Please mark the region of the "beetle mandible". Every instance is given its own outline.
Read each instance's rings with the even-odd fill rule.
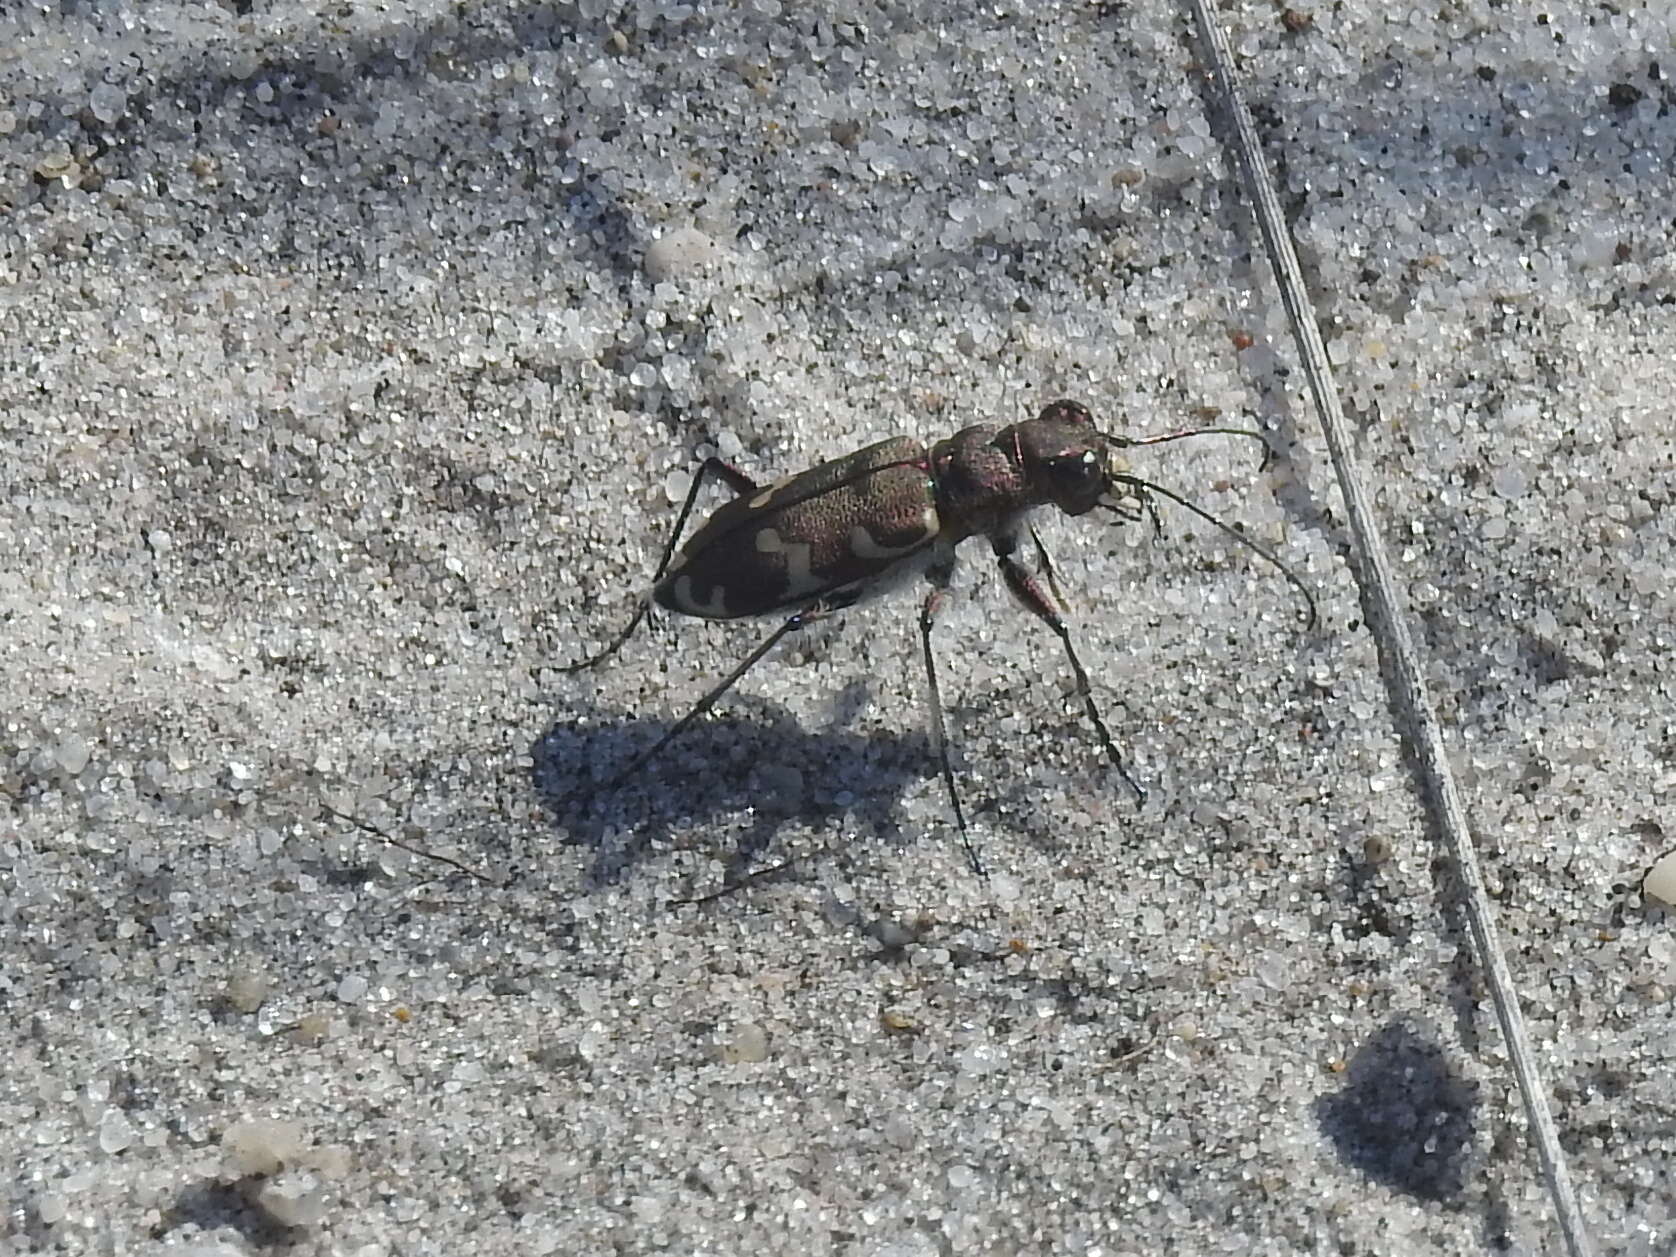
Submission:
[[[788,618],[656,742],[613,778],[607,790],[632,775],[713,706],[782,638],[809,624],[900,584],[910,574],[922,572],[930,583],[918,620],[931,709],[931,737],[967,857],[977,874],[984,871],[971,842],[951,767],[931,639],[934,622],[946,601],[961,541],[987,536],[1004,580],[1014,597],[1060,639],[1090,722],[1106,755],[1140,801],[1144,799],[1094,701],[1090,680],[1072,642],[1051,562],[1028,517],[1034,509],[1050,505],[1075,518],[1099,507],[1131,523],[1146,514],[1158,525],[1152,494],[1180,504],[1266,558],[1302,593],[1309,625],[1316,615],[1310,591],[1272,552],[1177,494],[1131,474],[1118,450],[1215,432],[1263,439],[1259,432],[1236,428],[1202,428],[1134,439],[1100,432],[1085,405],[1061,399],[1045,406],[1035,418],[1004,427],[971,426],[929,447],[908,436],[893,437],[765,487],[713,456],[696,473],[653,579],[652,589],[622,631],[599,653],[560,669],[568,673],[593,667],[616,653],[632,635],[653,602],[671,611],[702,618],[728,620],[790,611]],[[717,509],[676,554],[679,538],[707,475],[724,480],[738,495]],[[1026,533],[1037,558],[1033,568],[1019,556]]]

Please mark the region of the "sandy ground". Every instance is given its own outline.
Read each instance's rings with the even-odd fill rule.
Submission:
[[[1211,120],[1184,14],[1168,4],[611,6],[588,3],[26,5],[0,9],[0,922],[2,1251],[407,1253],[1533,1253],[1557,1248],[1446,867],[1420,814],[1358,603],[1339,506],[1272,287]],[[1673,1251],[1672,920],[1634,893],[1642,868],[1676,842],[1673,625],[1676,45],[1667,6],[1229,6],[1226,11],[1428,659],[1574,1169],[1605,1252]],[[1271,544],[1317,595],[1318,627],[1268,565],[1166,502],[1162,528],[1044,518],[1099,706],[1149,795],[1138,807],[1085,722],[1055,640],[1010,603],[979,540],[936,640],[958,781],[988,878],[968,868],[928,744],[913,588],[796,634],[653,766],[602,788],[773,628],[661,617],[596,671],[558,671],[615,632],[645,588],[697,458],[715,450],[764,483],[883,438],[1019,421],[1058,396],[1081,398],[1113,434],[1217,423],[1263,426],[1280,457],[1219,437],[1135,450],[1135,469]],[[464,863],[488,882],[390,846],[328,808]],[[790,863],[776,876],[693,906],[743,871]]]

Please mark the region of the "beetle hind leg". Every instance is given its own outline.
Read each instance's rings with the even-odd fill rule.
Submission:
[[[817,600],[790,616],[711,689],[649,748],[636,757],[598,790],[612,792],[647,765],[728,693],[746,673],[786,636],[841,609],[849,603]],[[584,784],[572,790],[560,803],[568,803],[594,790]]]
[[[718,458],[710,456],[695,474],[679,512],[651,582],[654,587],[668,570],[699,493],[707,477],[721,479],[739,496],[756,492],[759,487],[751,478]],[[651,605],[650,593],[643,595],[630,621],[602,650],[581,660],[557,667],[560,673],[573,673],[593,668],[613,656],[626,644],[645,617]]]

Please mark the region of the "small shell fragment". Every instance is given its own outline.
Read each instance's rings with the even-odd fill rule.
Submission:
[[[1653,898],[1668,906],[1676,907],[1676,850],[1673,850],[1654,863],[1645,877],[1642,888],[1645,895]]]
[[[920,1027],[914,1018],[906,1012],[895,1009],[886,1009],[880,1013],[880,1024],[886,1032],[894,1034],[918,1034]]]

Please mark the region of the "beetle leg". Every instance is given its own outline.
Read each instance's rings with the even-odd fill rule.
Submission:
[[[985,871],[972,845],[951,767],[946,729],[931,640],[935,618],[947,602],[954,563],[952,551],[945,558],[940,558],[928,568],[926,574],[933,587],[923,603],[920,618],[920,629],[930,705],[930,735],[967,857],[975,873],[985,877]]]
[[[1103,749],[1125,782],[1143,804],[1147,794],[1131,775],[1095,703],[1089,678],[1075,651],[1063,614],[1053,590],[1052,566],[1045,548],[1032,528],[1032,538],[1036,547],[1045,581],[1029,570],[1016,556],[1019,539],[1016,531],[1000,533],[993,538],[992,546],[1002,574],[1010,590],[1022,605],[1052,630],[1060,639],[1072,668],[1080,696]]]
[[[788,618],[724,678],[709,691],[651,747],[636,757],[600,790],[613,791],[662,752],[666,747],[710,709],[759,661],[784,637],[848,605],[854,598],[839,603],[828,600],[812,603]],[[565,797],[568,802],[584,792],[585,787],[580,787]]]
[[[751,478],[718,458],[712,456],[706,459],[694,476],[650,585],[655,587],[670,565],[686,523],[691,514],[700,490],[707,476],[713,476],[726,482],[738,496],[756,492],[759,487]],[[629,639],[644,618],[651,605],[650,593],[641,598],[631,619],[603,650],[577,662],[561,666],[556,670],[567,673],[590,669],[614,655]]]
[[[1044,578],[1053,601],[1063,608],[1068,602],[1058,584],[1055,571],[1048,552],[1035,527],[1031,525],[1030,536],[1038,557],[1038,570]]]

